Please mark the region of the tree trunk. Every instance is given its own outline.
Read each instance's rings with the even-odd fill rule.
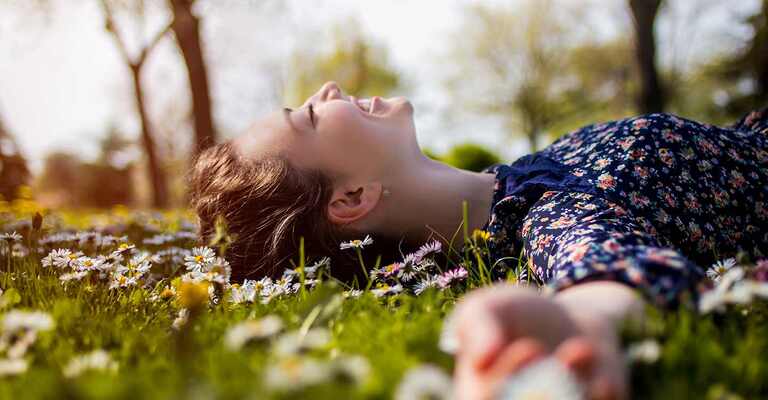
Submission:
[[[757,18],[763,18],[761,26],[758,22],[758,26],[762,28],[762,31],[755,32],[754,50],[758,56],[757,64],[758,96],[758,101],[764,101],[768,100],[768,0],[764,0],[762,7],[762,15]]]
[[[131,70],[137,110],[140,118],[142,141],[148,161],[149,176],[153,191],[152,206],[158,208],[163,208],[167,207],[169,203],[167,183],[165,174],[163,170],[157,154],[151,125],[148,117],[148,113],[144,99],[144,93],[140,79],[142,64],[131,65]]]
[[[171,27],[175,35],[180,50],[184,58],[191,92],[195,134],[195,142],[194,155],[198,153],[216,142],[216,133],[213,125],[207,72],[202,50],[199,27],[199,20],[192,12],[191,8],[195,0],[169,0],[174,16]]]
[[[636,54],[641,80],[641,90],[638,101],[639,110],[643,113],[660,112],[664,110],[665,100],[656,64],[656,46],[654,34],[655,22],[662,0],[628,0],[632,12],[636,37]]]

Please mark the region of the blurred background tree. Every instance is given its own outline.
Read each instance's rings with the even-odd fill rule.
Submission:
[[[337,81],[345,92],[357,97],[386,96],[399,87],[398,74],[388,64],[388,58],[386,49],[365,36],[358,21],[354,19],[349,19],[342,23],[335,25],[333,29],[333,46],[329,53],[308,51],[304,49],[295,53],[291,61],[288,75],[290,79],[283,95],[286,104],[301,104],[327,81]]]
[[[635,32],[635,48],[640,80],[640,91],[638,99],[638,110],[642,113],[662,112],[665,107],[665,97],[659,73],[657,67],[655,30],[656,19],[663,0],[629,0],[629,7],[632,13]]]
[[[567,36],[566,25],[557,19],[555,4],[549,0],[531,0],[514,7],[491,6],[484,4],[478,4],[468,7],[467,17],[461,30],[462,39],[459,43],[466,43],[465,47],[457,46],[454,57],[457,64],[461,66],[458,75],[449,82],[456,97],[463,100],[463,105],[479,112],[501,115],[509,132],[521,132],[528,140],[531,151],[535,151],[542,134],[554,123],[568,117],[568,109],[563,107],[561,94],[569,86],[560,73],[566,56]]]
[[[92,41],[66,41],[63,60],[90,72],[90,58],[102,56],[100,52],[69,54],[81,47],[93,47],[103,41],[119,51],[100,61],[131,73],[109,78],[94,75],[71,78],[79,84],[101,85],[100,98],[73,100],[73,107],[86,103],[97,107],[129,92],[125,107],[118,99],[103,120],[116,122],[111,128],[89,120],[70,130],[76,139],[57,139],[59,143],[80,143],[83,132],[99,132],[98,152],[27,151],[30,168],[7,131],[0,138],[3,168],[0,178],[0,195],[9,196],[35,171],[35,188],[51,204],[94,207],[121,204],[164,208],[184,205],[184,176],[190,159],[208,145],[236,135],[253,119],[277,107],[301,104],[327,80],[336,80],[345,91],[358,97],[408,95],[414,105],[419,140],[428,156],[465,169],[480,170],[518,153],[536,151],[564,133],[588,124],[661,110],[710,123],[730,124],[751,110],[768,106],[768,0],[743,0],[753,6],[742,8],[714,0],[517,0],[506,2],[452,0],[425,6],[416,3],[361,6],[349,0],[322,0],[316,4],[290,0],[257,2],[194,0],[84,0],[66,3],[53,0],[29,2],[0,2],[0,12],[13,17],[0,21],[0,35],[10,32],[17,41],[22,56],[63,30],[47,24],[73,7],[103,19]],[[22,103],[39,108],[40,120],[55,112],[48,99],[63,91],[54,88],[35,99],[16,100],[28,91],[5,92],[9,74],[0,69],[0,95],[5,109]],[[49,133],[42,126],[65,131],[52,124],[17,124],[17,112],[5,113],[22,147],[38,136],[48,143]],[[443,52],[405,54],[400,49],[423,34],[430,35]],[[384,32],[371,26],[378,14],[399,7],[417,16],[396,13]],[[439,36],[428,28],[442,24],[440,11],[450,6],[460,10]],[[23,58],[0,44],[6,67]],[[69,26],[93,24],[93,19],[76,20],[71,15],[64,22]],[[717,36],[699,37],[695,33],[719,25]],[[400,23],[420,26],[419,34],[401,32]],[[45,15],[37,30],[32,26],[33,9]],[[484,145],[469,143],[465,135],[484,140],[492,136]],[[357,17],[347,12],[355,6],[362,10]],[[54,59],[59,49],[46,48]],[[64,30],[76,37],[77,29]],[[18,25],[7,25],[15,17]]]
[[[10,200],[15,199],[18,194],[21,187],[27,184],[30,177],[30,172],[28,168],[26,160],[22,154],[14,138],[6,128],[3,122],[2,115],[0,115],[0,194],[3,200]]]
[[[171,28],[171,24],[154,33],[147,43],[142,43],[137,55],[131,55],[122,32],[115,22],[115,5],[122,5],[122,9],[127,9],[133,12],[138,19],[143,19],[145,9],[143,0],[133,3],[116,2],[114,4],[109,0],[100,0],[105,19],[105,29],[111,34],[123,60],[131,74],[135,99],[136,108],[140,121],[142,142],[148,165],[147,170],[152,189],[152,206],[156,208],[164,208],[170,206],[167,179],[160,157],[156,148],[156,139],[146,102],[145,90],[142,84],[142,70],[149,55]]]
[[[173,19],[171,25],[180,51],[184,59],[189,83],[189,87],[192,100],[192,117],[194,121],[194,131],[195,135],[193,155],[215,143],[217,138],[212,116],[207,67],[204,57],[200,32],[200,19],[193,11],[196,0],[168,0],[169,6],[173,14]]]
[[[46,204],[53,207],[82,208],[106,208],[118,205],[134,206],[134,188],[132,175],[134,171],[134,156],[130,154],[134,143],[126,138],[115,128],[109,130],[100,143],[100,155],[92,162],[85,161],[75,154],[64,152],[51,153],[45,159],[43,171],[39,176],[35,185],[38,196]]]

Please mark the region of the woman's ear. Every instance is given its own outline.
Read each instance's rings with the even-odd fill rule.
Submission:
[[[335,187],[328,206],[328,217],[331,222],[338,225],[346,225],[360,220],[376,207],[381,196],[383,187],[381,183],[377,182],[373,182],[361,185],[342,185]]]

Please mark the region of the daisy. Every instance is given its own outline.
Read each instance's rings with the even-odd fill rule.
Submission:
[[[122,288],[128,287],[130,286],[134,286],[138,283],[138,279],[135,277],[127,277],[121,273],[116,272],[112,274],[109,289]]]
[[[382,297],[387,295],[400,293],[403,289],[402,285],[398,284],[393,286],[390,286],[385,284],[375,289],[372,289],[371,292],[377,297]]]
[[[60,269],[72,267],[76,260],[83,256],[83,252],[78,252],[74,253],[67,249],[59,249],[57,254],[53,254],[52,265]]]
[[[106,351],[99,349],[87,354],[82,355],[72,358],[62,371],[63,375],[67,378],[74,378],[79,376],[85,372],[90,370],[97,371],[116,372],[118,368],[118,364],[114,361]]]
[[[365,245],[369,245],[373,243],[373,239],[367,234],[363,240],[358,240],[358,239],[347,242],[343,242],[339,245],[341,250],[352,248],[356,248],[363,249]]]
[[[463,280],[469,275],[466,269],[462,267],[459,267],[454,269],[447,271],[441,275],[438,279],[438,284],[441,288],[445,288],[449,286],[454,282]]]
[[[192,249],[192,254],[185,257],[185,265],[189,271],[195,271],[200,272],[204,269],[210,264],[214,262],[215,258],[215,253],[211,248],[207,247],[196,247]]]
[[[242,285],[235,284],[231,286],[230,291],[230,301],[234,304],[240,304],[245,302],[252,303],[254,302],[256,297],[260,292],[256,289],[256,280],[251,280],[245,279]]]
[[[121,243],[116,250],[113,251],[112,254],[113,257],[117,257],[129,252],[135,249],[135,245],[126,243]]]
[[[650,364],[654,363],[659,359],[661,351],[661,347],[657,341],[652,339],[647,339],[640,342],[631,344],[627,351],[627,358],[633,362],[640,362]]]
[[[419,295],[428,289],[433,288],[438,286],[438,277],[428,277],[421,280],[415,285],[414,290],[414,294]]]
[[[25,359],[0,359],[0,377],[9,376],[19,375],[25,373],[28,368],[28,361]]]
[[[273,349],[276,354],[284,356],[297,354],[311,350],[322,348],[328,345],[331,340],[331,334],[326,328],[311,328],[304,335],[299,331],[292,331],[285,333],[278,337],[274,344]]]
[[[14,232],[0,234],[0,240],[7,242],[13,242],[20,241],[23,237],[15,231],[12,231]]]
[[[436,253],[441,251],[442,247],[442,243],[436,239],[431,242],[427,243],[423,245],[414,253],[416,257],[416,262],[418,262],[424,257],[432,253]]]
[[[333,359],[331,367],[334,376],[339,377],[345,382],[351,382],[359,384],[364,382],[370,374],[371,367],[367,359],[361,356],[340,356]]]
[[[233,351],[240,350],[248,341],[266,339],[272,337],[281,331],[284,325],[281,319],[275,315],[270,315],[258,320],[251,320],[242,322],[230,328],[227,332],[224,339],[224,343],[227,348]]]
[[[364,292],[363,290],[354,289],[343,292],[343,296],[346,298],[357,298],[361,296]]]
[[[736,260],[733,258],[726,258],[728,259],[721,260],[717,262],[711,267],[706,271],[706,274],[712,281],[717,282],[734,266],[736,265]]]
[[[54,326],[53,318],[47,313],[38,311],[26,312],[28,311],[11,310],[5,314],[2,321],[2,325],[4,333],[11,334],[24,330],[29,331],[44,331],[52,329]]]
[[[59,266],[61,260],[66,258],[68,263],[68,257],[71,251],[67,249],[57,249],[53,250],[41,260],[41,265],[44,267],[48,267]]]
[[[102,268],[102,264],[106,262],[106,258],[93,258],[85,256],[81,256],[72,263],[73,269],[80,271],[100,270]]]
[[[265,385],[275,390],[283,390],[285,391],[298,390],[308,386],[319,384],[331,379],[331,372],[327,365],[311,358],[293,356],[281,359],[276,362],[271,364],[266,370],[263,378]]]
[[[449,375],[437,366],[430,364],[423,364],[423,365],[410,369],[404,376],[398,385],[395,391],[395,400],[424,399],[448,399],[452,398],[452,390],[453,384]]]
[[[62,283],[74,280],[76,281],[80,281],[81,280],[89,274],[89,271],[85,270],[80,271],[65,273],[59,276],[59,278]]]
[[[172,327],[173,329],[178,331],[179,330],[184,326],[185,326],[188,321],[189,317],[189,310],[185,308],[181,308],[183,309],[180,309],[177,316],[172,323]]]

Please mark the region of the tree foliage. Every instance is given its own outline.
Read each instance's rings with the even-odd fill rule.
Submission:
[[[344,91],[357,97],[382,96],[392,92],[400,83],[397,72],[388,66],[388,55],[385,48],[372,41],[364,35],[358,23],[350,22],[334,29],[332,50],[328,53],[297,52],[292,59],[290,77],[284,97],[288,104],[300,104],[319,89],[324,82],[337,81]]]

